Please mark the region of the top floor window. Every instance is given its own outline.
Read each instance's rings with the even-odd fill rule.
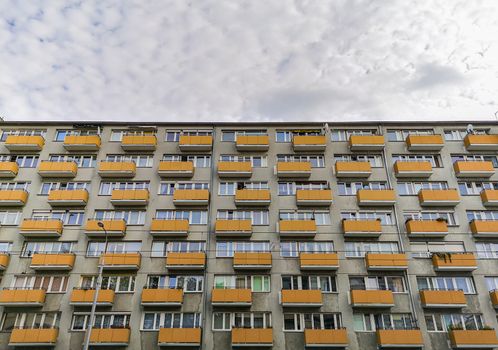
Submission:
[[[314,129],[316,130],[291,130],[287,131],[279,130],[276,131],[276,142],[278,143],[291,142],[294,135],[295,136],[312,136],[323,135],[323,130],[319,129],[318,130]]]
[[[419,130],[413,129],[408,129],[406,130],[388,130],[387,133],[389,142],[390,141],[405,141],[408,136],[411,135],[434,135],[434,130],[430,129]]]
[[[165,136],[165,141],[168,142],[178,142],[180,138],[180,136],[184,135],[187,136],[211,136],[213,131],[209,130],[197,130],[193,129],[191,130],[167,130]]]
[[[348,130],[332,130],[331,133],[331,140],[334,142],[345,141],[349,141],[350,136],[355,135],[376,135],[376,130],[370,129],[352,129]]]
[[[122,141],[123,136],[155,136],[157,130],[153,129],[125,129],[123,130],[112,130],[111,133],[110,141],[113,142],[118,142]]]
[[[221,141],[224,142],[235,142],[238,135],[239,136],[263,136],[267,135],[267,131],[265,130],[241,130],[237,131],[231,130],[223,130],[222,132]]]
[[[45,137],[46,131],[45,129],[15,129],[7,130],[3,129],[2,132],[0,139],[1,142],[5,142],[8,136],[40,136]]]
[[[444,137],[446,141],[462,141],[466,136],[468,134],[466,129],[457,129],[453,130],[444,130]],[[474,134],[487,134],[487,130],[478,129],[474,129]]]
[[[56,131],[55,140],[53,141],[60,142],[64,141],[65,137],[68,136],[86,136],[99,135],[99,130],[97,129],[69,129],[65,130],[58,130]]]

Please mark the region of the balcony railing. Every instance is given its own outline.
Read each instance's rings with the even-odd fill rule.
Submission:
[[[101,139],[99,135],[89,135],[85,136],[75,135],[69,135],[64,138],[64,142],[63,144],[64,148],[68,151],[98,151],[101,145]]]
[[[432,260],[435,271],[472,271],[477,269],[477,262],[474,253],[434,253],[432,256]]]
[[[350,220],[342,219],[342,225],[345,237],[368,237],[375,238],[379,237],[382,233],[382,228],[380,220]]]
[[[166,266],[168,269],[187,270],[202,270],[205,268],[206,260],[206,254],[203,252],[169,252],[166,258]]]
[[[453,207],[460,203],[460,198],[457,190],[455,189],[431,190],[421,189],[418,194],[419,202],[421,206],[444,206]]]
[[[413,151],[437,151],[441,150],[444,146],[444,141],[442,135],[408,135],[406,139],[406,143],[408,150]]]
[[[273,333],[271,328],[232,328],[231,339],[232,347],[263,347],[267,348],[273,346]]]
[[[267,151],[269,148],[269,135],[237,135],[236,143],[236,147],[238,151]]]
[[[162,161],[159,163],[158,172],[159,176],[164,177],[185,177],[189,178],[193,176],[195,170],[193,161],[172,161],[174,162],[166,161]]]
[[[159,332],[158,341],[158,345],[161,347],[179,347],[177,346],[186,347],[191,347],[200,346],[201,342],[201,328],[160,328]]]
[[[468,134],[464,139],[464,145],[468,151],[498,151],[498,135],[476,135]]]
[[[433,172],[432,166],[429,161],[418,161],[414,162],[410,161],[398,161],[394,164],[394,170],[397,178],[407,178],[411,177],[418,178],[426,178],[431,176]]]
[[[209,201],[209,190],[204,189],[192,190],[188,190],[178,189],[174,191],[173,198],[173,203],[177,206],[207,206]]]
[[[212,149],[213,140],[212,136],[195,136],[181,135],[179,141],[179,147],[181,151],[208,151]]]
[[[20,288],[5,288],[0,291],[0,305],[12,307],[42,307],[45,301],[46,292],[44,289]]]
[[[351,135],[349,139],[349,146],[352,151],[379,151],[383,149],[385,144],[384,136],[380,135]]]
[[[270,190],[263,189],[259,190],[247,189],[237,189],[235,196],[235,205],[240,206],[268,206],[271,201],[271,197]]]
[[[498,190],[490,190],[486,189],[488,190],[483,190],[480,194],[482,202],[484,206],[491,207],[498,206]]]
[[[93,219],[89,219],[86,224],[85,229],[86,236],[104,238],[106,234],[109,237],[123,237],[126,232],[126,221],[123,219],[115,219],[105,220]],[[99,222],[103,223],[105,230],[99,226]]]
[[[252,166],[251,162],[230,162],[218,162],[218,168],[217,173],[220,178],[248,178],[252,176]]]
[[[213,306],[223,306],[246,307],[251,306],[252,302],[252,294],[251,289],[241,289],[237,288],[231,289],[216,289],[216,288],[212,290],[211,298],[211,302]]]
[[[99,165],[98,175],[99,174],[101,178],[110,178],[114,177],[123,178],[130,178],[135,176],[136,172],[136,164],[133,162],[112,162],[102,161]]]
[[[139,270],[141,263],[141,253],[104,253],[100,259],[100,263],[103,264],[105,270]]]
[[[469,178],[473,177],[482,178],[488,178],[495,174],[495,170],[492,162],[488,161],[456,161],[453,165],[454,170],[457,177],[462,177]]]
[[[11,207],[16,206],[23,206],[27,203],[29,193],[27,191],[23,190],[0,190],[0,207],[7,206]]]
[[[277,176],[281,178],[307,178],[311,176],[311,162],[277,162],[276,168],[277,172]]]
[[[466,307],[467,303],[465,295],[462,290],[421,290],[420,295],[421,303],[424,308],[459,308]]]
[[[47,201],[53,207],[57,207],[62,206],[66,207],[79,206],[84,206],[88,203],[89,194],[86,189],[79,189],[75,190],[50,190]]]
[[[337,253],[300,253],[299,257],[301,270],[334,270],[338,269],[339,265],[339,258]]]
[[[115,206],[144,206],[148,204],[149,198],[149,189],[124,190],[116,189],[112,191],[110,202]]]
[[[328,189],[324,189],[320,190],[296,190],[296,205],[301,206],[330,206],[333,200],[332,191]]]
[[[498,339],[496,335],[496,331],[494,329],[478,330],[473,330],[453,329],[449,331],[450,344],[453,349],[492,349],[498,347]]]
[[[183,289],[163,288],[151,289],[153,288],[144,288],[142,292],[141,303],[142,306],[181,306],[183,302]]]
[[[93,302],[96,290],[95,289],[81,288],[74,288],[71,295],[70,302],[71,305],[80,306],[91,306]],[[111,289],[100,289],[98,293],[97,297],[96,306],[112,306],[114,302],[115,292]]]
[[[34,151],[38,152],[42,150],[45,142],[44,138],[41,136],[22,136],[8,135],[5,142],[5,147],[10,151]]]
[[[0,178],[13,178],[17,176],[19,169],[17,162],[14,162],[6,161],[4,162],[0,162]]]
[[[398,270],[406,270],[408,267],[408,262],[406,254],[400,253],[367,253],[365,257],[366,266],[368,270],[383,270],[387,271]]]
[[[396,196],[394,190],[379,190],[361,189],[357,191],[357,201],[359,206],[391,206],[395,204],[396,200]]]
[[[155,151],[157,144],[157,139],[155,135],[126,135],[122,137],[121,145],[122,149],[126,151]]]
[[[324,151],[326,148],[326,137],[323,135],[315,135],[303,136],[297,135],[293,137],[293,147],[294,151]]]
[[[20,227],[20,232],[23,236],[28,238],[45,237],[57,238],[61,236],[63,229],[63,222],[58,219],[24,219]]]
[[[235,252],[233,260],[233,268],[237,270],[264,270],[271,269],[272,265],[272,256],[270,252]]]
[[[71,253],[50,254],[36,253],[32,255],[30,267],[35,270],[63,270],[67,271],[72,270],[75,260],[75,254]]]
[[[422,333],[420,329],[379,329],[376,331],[377,343],[381,349],[390,348],[396,349],[400,348],[415,349],[420,349],[424,347],[424,343]]]
[[[470,223],[470,227],[471,231],[475,237],[482,238],[487,238],[485,237],[494,238],[498,237],[498,220],[472,220]]]
[[[223,220],[217,219],[215,225],[215,232],[217,236],[235,236],[250,237],[252,233],[252,220]]]
[[[128,345],[129,343],[131,331],[130,328],[92,328],[90,336],[90,345],[97,346],[114,346],[116,347],[121,346],[123,347]]]
[[[287,307],[320,307],[323,303],[322,294],[322,290],[290,290],[282,289],[280,295],[280,302],[282,306]]]
[[[38,168],[38,173],[41,177],[46,178],[52,177],[55,178],[71,178],[75,177],[78,171],[78,167],[76,163],[70,161],[66,162],[46,161],[42,161]]]
[[[389,308],[394,306],[394,299],[392,291],[388,290],[351,290],[351,295],[350,293],[352,307],[373,308]]]
[[[317,226],[315,220],[280,220],[278,225],[279,231],[280,236],[314,236],[317,232]]]
[[[176,236],[180,236],[184,237],[188,235],[189,229],[189,220],[173,220],[157,219],[153,219],[151,224],[150,233],[154,236],[167,237]]]
[[[12,347],[52,347],[56,345],[59,333],[59,328],[14,328],[10,336],[8,345]]]
[[[0,271],[5,271],[7,268],[9,264],[10,260],[10,254],[3,252],[1,253],[0,254]]]
[[[305,329],[304,332],[305,346],[309,348],[345,348],[349,345],[347,331],[344,327],[340,329]]]
[[[367,178],[371,175],[372,171],[371,165],[369,162],[353,161],[337,161],[335,164],[335,171],[336,177],[341,178]]]
[[[446,220],[407,220],[405,224],[407,232],[410,237],[445,237],[448,233],[448,226]]]

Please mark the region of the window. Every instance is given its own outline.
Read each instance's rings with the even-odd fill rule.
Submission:
[[[218,194],[221,196],[232,196],[236,194],[236,190],[248,189],[249,190],[260,190],[269,189],[268,182],[220,182],[218,190]]]
[[[38,210],[34,210],[31,217],[32,220],[62,220],[63,224],[69,226],[69,225],[78,226],[82,225],[84,217],[84,211],[78,210],[56,210],[50,211]]]
[[[195,168],[209,168],[211,165],[211,156],[209,155],[170,155],[166,154],[164,155],[163,156],[162,161],[172,162],[179,161],[189,161],[193,162]]]
[[[354,331],[359,332],[374,331],[378,329],[392,329],[397,330],[410,329],[414,329],[416,325],[415,321],[411,314],[405,313],[381,314],[359,313],[353,313],[353,325]]]
[[[135,163],[137,167],[142,168],[152,167],[153,165],[153,155],[138,155],[116,154],[109,154],[108,156],[107,154],[105,161],[108,162],[131,162]]]
[[[284,323],[284,331],[298,331],[302,332],[305,329],[338,329],[342,328],[342,322],[340,313],[307,313],[303,314],[295,313],[283,313]]]
[[[164,275],[148,275],[147,281],[146,288],[155,289],[183,289],[185,293],[202,292],[203,288],[203,276],[190,276]]]
[[[480,192],[484,190],[498,190],[498,182],[459,182],[458,184],[460,192],[460,194],[465,196],[470,195],[480,195]]]
[[[404,278],[401,276],[350,276],[349,278],[350,286],[351,290],[390,290],[395,293],[401,293],[406,291],[405,286]]]
[[[498,289],[498,276],[486,276],[485,279],[488,290],[489,291],[493,291]]]
[[[10,155],[0,155],[0,162],[15,162],[17,163],[19,168],[36,168],[38,164],[39,158],[39,156],[35,155],[12,155],[8,154]]]
[[[498,220],[498,211],[467,211],[467,218],[469,222],[473,220],[492,221]]]
[[[220,241],[216,241],[216,257],[233,257],[234,252],[251,252],[266,253],[270,252],[270,243],[267,241],[246,241],[236,242]]]
[[[223,130],[222,132],[221,141],[224,142],[235,142],[237,136],[263,136],[267,135],[267,134],[266,130],[245,130],[239,131],[227,130]]]
[[[392,212],[372,211],[359,211],[355,212],[341,212],[341,219],[352,220],[380,220],[382,225],[392,225],[394,224]]]
[[[333,142],[344,141],[349,141],[350,136],[353,135],[374,135],[376,134],[376,130],[363,130],[359,129],[355,130],[354,129],[350,130],[331,130],[331,139]]]
[[[97,129],[69,129],[67,130],[56,130],[55,140],[53,141],[57,142],[61,142],[64,141],[65,137],[68,136],[84,136],[99,135],[99,130]]]
[[[267,167],[267,157],[265,156],[254,156],[226,155],[221,155],[219,159],[221,163],[222,162],[250,162],[253,168],[260,168]]]
[[[144,225],[145,221],[146,211],[142,210],[96,210],[94,216],[94,220],[121,220],[121,219],[125,220],[127,225]]]
[[[283,155],[279,154],[281,155],[277,155],[277,162],[307,162],[311,163],[311,167],[314,168],[321,168],[325,167],[325,160],[323,155]]]
[[[11,191],[12,190],[19,190],[28,191],[28,188],[30,183],[28,182],[0,182],[0,190],[4,190],[3,191],[7,190]]]
[[[22,211],[7,211],[3,210],[5,211],[0,211],[0,225],[5,226],[14,226],[18,225],[21,219],[22,215]]]
[[[99,329],[120,328],[129,328],[130,314],[126,314],[113,312],[114,313],[96,313],[94,320],[93,328]],[[71,331],[81,331],[86,330],[87,326],[89,323],[90,313],[85,313],[75,312],[72,319],[71,326]]]
[[[12,243],[10,242],[0,242],[0,253],[2,254],[6,254],[10,253],[12,247]]]
[[[328,182],[278,182],[278,195],[280,196],[295,195],[297,190],[323,190],[330,189]]]
[[[280,242],[280,253],[282,257],[298,257],[300,253],[329,253],[334,252],[334,247],[333,242],[321,241],[312,241],[310,242]]]
[[[338,182],[339,195],[344,196],[351,196],[356,195],[357,191],[361,189],[378,190],[384,190],[389,189],[386,182]]]
[[[53,190],[87,190],[90,188],[90,184],[86,182],[45,182],[41,184],[40,195],[47,195]]]
[[[314,211],[279,211],[279,220],[293,220],[297,221],[304,220],[314,220],[318,226],[330,225],[330,212],[326,210],[318,210]]]
[[[254,329],[271,328],[271,313],[257,312],[237,312],[233,313],[227,312],[214,312],[213,314],[212,331],[229,331],[233,328],[250,328]]]
[[[159,241],[153,241],[152,246],[152,250],[151,257],[165,257],[167,254],[167,252],[201,252],[205,251],[205,241],[175,241],[171,242]]]
[[[478,330],[483,329],[484,325],[480,314],[471,314],[465,313],[451,314],[427,314],[424,316],[428,332],[446,332],[452,327],[460,328],[466,330]]]
[[[494,168],[498,168],[498,157],[495,155],[482,155],[472,154],[456,155],[452,154],[451,156],[452,160],[453,163],[457,161],[487,161],[492,162]]]
[[[31,290],[38,289],[44,289],[48,293],[65,293],[67,289],[68,276],[46,275],[16,275],[12,281],[11,287],[17,289],[27,289]]]
[[[214,275],[214,289],[251,289],[252,292],[270,292],[270,275],[252,275],[254,276],[246,275]]]
[[[120,241],[118,242],[108,242],[106,253],[136,253],[140,252],[142,243],[138,241]],[[98,257],[104,252],[105,246],[105,242],[90,241],[88,244],[86,256],[89,257]]]
[[[416,154],[418,155],[409,154],[411,155],[392,155],[393,163],[397,161],[410,162],[415,162],[426,161],[430,162],[433,168],[437,167],[438,168],[443,166],[441,158],[439,155],[422,155]]]
[[[432,135],[434,134],[434,130],[417,130],[414,129],[410,130],[388,130],[387,132],[388,140],[391,141],[405,141],[408,136],[411,135]]]
[[[397,187],[399,195],[417,195],[419,191],[423,189],[426,190],[445,190],[449,189],[448,182],[398,182]]]
[[[123,136],[155,136],[156,132],[156,131],[152,129],[146,130],[140,129],[132,130],[134,129],[130,129],[128,130],[113,130],[111,131],[110,142],[118,142],[122,141]]]
[[[1,331],[10,331],[21,328],[24,329],[42,329],[59,328],[60,314],[59,312],[30,312],[26,313],[4,312],[1,323],[2,325]]]
[[[165,136],[165,141],[168,142],[178,142],[181,134],[181,131],[177,130],[167,130]]]
[[[130,293],[134,292],[135,288],[135,280],[136,276],[132,275],[104,275],[102,279],[101,289],[112,290],[118,293]],[[96,287],[96,280],[97,276],[82,276],[80,282],[80,287],[87,289],[92,289]]]
[[[152,330],[156,331],[162,328],[200,328],[202,320],[200,313],[191,313],[169,312],[144,312],[143,315],[142,330]]]
[[[462,129],[458,130],[445,130],[444,133],[444,137],[446,141],[462,141],[465,137],[467,134],[467,130],[465,129]],[[485,134],[488,132],[485,130],[480,130],[474,129],[474,134]]]
[[[2,130],[2,134],[0,138],[0,142],[5,142],[8,136],[40,136],[45,137],[46,131],[47,130],[41,129],[19,129],[15,130]]]
[[[217,219],[226,220],[251,220],[253,226],[260,226],[269,225],[269,214],[268,210],[218,210],[217,215]]]
[[[106,182],[102,181],[100,185],[99,191],[99,195],[111,195],[113,190],[138,190],[149,189],[149,182],[142,181],[140,182]]]
[[[431,254],[441,252],[456,253],[465,252],[463,242],[410,242],[410,248],[412,257],[417,258],[429,258],[433,256]]]
[[[496,243],[476,243],[476,249],[477,257],[480,259],[498,259],[498,244]]]
[[[405,212],[403,213],[405,221],[408,220],[445,220],[449,226],[458,226],[454,212],[448,211],[421,211],[419,212]]]
[[[277,130],[276,133],[276,142],[279,143],[287,142],[291,142],[294,135],[299,136],[310,136],[323,135],[323,131],[321,130],[288,130],[290,131]]]
[[[366,155],[348,154],[344,154],[342,155],[338,154],[334,156],[334,163],[338,161],[349,162],[369,162],[372,168],[380,168],[384,167],[382,155],[370,155],[372,154]]]
[[[282,290],[320,290],[325,293],[337,292],[336,282],[334,276],[328,276],[308,275],[304,276],[298,275],[282,275]]]
[[[190,225],[203,225],[207,224],[207,211],[203,210],[157,210],[156,213],[155,218],[161,220],[188,220]]]
[[[197,190],[204,189],[209,190],[209,183],[184,183],[178,182],[180,183],[168,182],[162,182],[160,183],[159,194],[162,195],[173,195],[175,190],[177,189],[186,190]]]
[[[25,241],[22,248],[21,257],[31,257],[34,253],[51,254],[57,254],[72,253],[73,249],[74,242],[48,241],[44,242],[30,241]]]
[[[345,242],[345,257],[355,257],[362,258],[368,253],[399,253],[398,242]]]
[[[462,290],[466,294],[476,294],[474,283],[472,277],[447,277],[439,276],[437,277],[417,277],[418,290]]]
[[[95,167],[96,161],[96,156],[94,155],[50,155],[48,161],[55,162],[75,162],[78,166],[80,168],[90,168]]]

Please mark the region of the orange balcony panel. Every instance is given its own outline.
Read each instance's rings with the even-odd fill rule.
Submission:
[[[474,253],[444,253],[442,254],[433,254],[432,257],[433,266],[436,271],[472,271],[477,269],[477,262]]]
[[[317,230],[316,222],[313,220],[280,220],[278,225],[279,229],[279,234],[282,236],[313,236],[316,234]]]
[[[331,206],[333,198],[331,190],[323,189],[325,190],[296,190],[296,204],[299,206]]]
[[[63,225],[62,221],[57,219],[45,220],[39,220],[25,219],[21,224],[20,229],[20,233],[25,237],[53,237],[57,238],[61,236],[63,229]]]
[[[56,345],[58,337],[59,331],[57,328],[52,328],[26,329],[14,328],[11,333],[8,345],[14,347],[18,346],[25,347],[33,347],[37,346],[46,347],[52,347]]]
[[[351,290],[351,302],[353,307],[365,307],[382,308],[386,308],[394,306],[394,299],[392,291],[388,290]]]
[[[490,238],[494,238],[498,237],[498,220],[489,221],[479,220],[472,220],[470,223],[470,227],[472,232],[475,237],[484,238],[488,237]]]
[[[437,151],[441,150],[444,146],[444,141],[441,135],[409,135],[406,139],[406,143],[408,150],[413,151]]]
[[[326,148],[326,139],[325,135],[314,135],[306,136],[293,136],[293,147],[294,151],[324,151]]]
[[[498,308],[498,290],[492,290],[494,291],[490,291],[489,293],[492,304],[495,309]]]
[[[273,347],[273,333],[271,328],[256,328],[252,329],[246,328],[232,328],[231,339],[232,347]]]
[[[10,151],[37,151],[37,152],[42,150],[45,142],[44,138],[41,136],[21,136],[9,135],[5,142],[5,147]]]
[[[252,166],[251,162],[231,162],[225,161],[227,162],[218,162],[218,168],[217,173],[220,178],[233,178],[231,177],[240,178],[248,178],[252,176]]]
[[[116,189],[112,191],[110,202],[115,206],[143,206],[148,204],[149,198],[149,189],[123,190]]]
[[[337,161],[335,164],[335,171],[336,177],[341,178],[368,178],[372,172],[371,165],[369,162],[351,161]]]
[[[380,220],[343,220],[342,224],[345,237],[368,237],[375,238],[379,237],[382,233],[382,228]]]
[[[194,174],[194,163],[191,161],[162,161],[159,163],[158,172],[159,176],[164,177],[192,177]]]
[[[6,253],[0,253],[0,271],[5,271],[7,268],[9,264],[10,260],[10,255]]]
[[[46,291],[42,289],[17,289],[6,289],[0,290],[0,305],[7,306],[20,306],[18,307],[38,306],[38,307],[43,305],[45,301]]]
[[[498,151],[498,135],[493,134],[491,135],[467,135],[464,139],[464,145],[468,151]]]
[[[430,177],[432,175],[433,171],[431,163],[428,161],[401,161],[397,160],[394,165],[394,169],[396,177],[401,178],[411,177],[424,178]]]
[[[251,236],[252,232],[252,220],[221,220],[217,219],[215,225],[215,231],[217,236]]]
[[[24,190],[0,190],[0,206],[23,206],[26,204],[28,197],[28,192]]]
[[[460,201],[459,195],[457,189],[435,190],[429,190],[421,189],[418,194],[419,202],[421,206],[456,206]]]
[[[492,162],[488,161],[456,161],[453,165],[454,170],[457,177],[469,177],[488,178],[495,174],[495,170]]]
[[[95,295],[96,289],[74,289],[72,292],[70,302],[71,305],[80,306],[91,306],[93,302]],[[114,290],[108,289],[100,289],[97,296],[97,306],[113,306],[115,294]]]
[[[46,161],[42,161],[38,168],[38,173],[42,178],[49,177],[55,177],[72,178],[76,176],[78,169],[78,165],[74,162],[62,162]]]
[[[144,306],[181,306],[183,302],[183,289],[178,289],[166,288],[156,289],[144,288],[142,292],[141,303]]]
[[[212,148],[213,140],[212,136],[195,136],[181,135],[179,141],[179,147],[181,151],[210,151]]]
[[[169,252],[166,258],[166,266],[168,269],[189,270],[202,270],[205,268],[206,260],[206,254],[203,252]]]
[[[492,349],[498,347],[498,339],[496,335],[496,331],[493,329],[486,330],[449,330],[449,336],[452,349]]]
[[[259,190],[245,189],[236,190],[235,199],[235,204],[238,206],[268,206],[271,201],[271,195],[270,190],[264,190],[266,189]]]
[[[376,331],[377,343],[381,348],[393,348],[397,349],[400,348],[421,349],[424,345],[422,333],[419,329],[411,329],[395,330],[391,329],[381,330],[380,329]]]
[[[101,140],[100,136],[96,135],[78,136],[80,135],[69,135],[64,138],[64,142],[63,144],[64,148],[68,151],[98,151],[101,145]]]
[[[19,168],[17,163],[15,162],[11,162],[5,161],[7,162],[0,162],[0,178],[13,178],[17,176]]]
[[[339,259],[337,253],[300,253],[299,257],[300,261],[300,268],[303,270],[334,270],[338,269],[339,265]]]
[[[483,190],[480,194],[483,205],[492,207],[494,206],[498,206],[498,190]]]
[[[384,149],[384,136],[378,135],[351,135],[349,139],[349,146],[352,151],[378,151]]]
[[[357,191],[357,197],[358,205],[363,206],[390,206],[394,205],[396,200],[396,196],[394,190],[377,190],[361,189]]]
[[[237,135],[236,142],[236,147],[238,151],[267,151],[269,148],[269,135]]]
[[[133,162],[110,162],[102,161],[99,165],[98,175],[99,174],[101,178],[110,178],[114,177],[125,178],[130,178],[135,176],[136,172],[136,164]]]
[[[175,205],[185,205],[200,206],[204,206],[208,205],[209,199],[209,190],[203,190],[205,189],[197,190],[182,190],[178,189],[174,191],[173,197],[173,201]]]
[[[264,270],[271,269],[272,265],[272,256],[270,252],[235,252],[233,259],[233,268],[239,270]]]
[[[170,346],[174,347],[183,346],[200,346],[201,342],[201,328],[160,328],[159,332],[158,341],[158,345],[161,347],[166,347]]]
[[[89,219],[85,227],[85,232],[87,236],[104,238],[107,231],[107,237],[123,237],[126,232],[126,221],[122,219],[107,220],[103,220]],[[101,221],[104,225],[104,229],[97,224]]]
[[[156,149],[157,143],[157,139],[155,135],[125,135],[122,139],[121,146],[123,150],[128,151],[152,151]]]
[[[388,271],[395,270],[406,270],[408,267],[408,262],[406,254],[400,253],[383,254],[379,253],[367,253],[365,257],[366,266],[368,270],[384,270]]]
[[[130,334],[131,332],[129,328],[93,328],[90,335],[90,345],[97,346],[126,346],[129,344]]]
[[[326,348],[330,347],[337,348],[344,348],[348,346],[348,340],[347,331],[344,327],[343,329],[304,329],[305,346],[309,348]]]
[[[466,298],[462,290],[420,290],[420,297],[422,306],[426,308],[461,308],[467,306]]]
[[[216,288],[212,290],[211,302],[213,306],[234,306],[238,307],[251,306],[252,302],[252,293],[250,289],[216,289]]]
[[[408,220],[405,225],[409,236],[412,237],[445,237],[448,233],[448,228],[446,220]]]
[[[283,178],[307,178],[311,176],[311,162],[277,162],[276,168],[277,172],[277,176]]]
[[[163,236],[167,237],[172,236],[187,236],[189,231],[189,220],[171,220],[153,219],[151,226],[150,231],[153,236]]]
[[[75,260],[75,254],[70,253],[64,254],[43,254],[35,253],[32,257],[30,267],[35,270],[65,270],[67,271],[72,270]]]
[[[105,270],[139,270],[141,263],[141,253],[105,253],[101,258],[101,263],[103,263]]]
[[[66,207],[67,206],[84,206],[87,204],[89,196],[88,191],[84,189],[78,190],[51,190],[47,200],[49,204],[53,207],[62,206]]]
[[[282,306],[287,307],[320,307],[323,303],[321,290],[288,290],[282,289],[280,295],[280,302]]]

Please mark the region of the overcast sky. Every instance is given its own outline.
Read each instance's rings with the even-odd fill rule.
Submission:
[[[498,109],[498,0],[307,0],[199,0],[157,1],[54,0],[40,1],[2,0],[0,4],[0,114],[8,120],[144,120],[179,121],[341,120],[493,119]]]

